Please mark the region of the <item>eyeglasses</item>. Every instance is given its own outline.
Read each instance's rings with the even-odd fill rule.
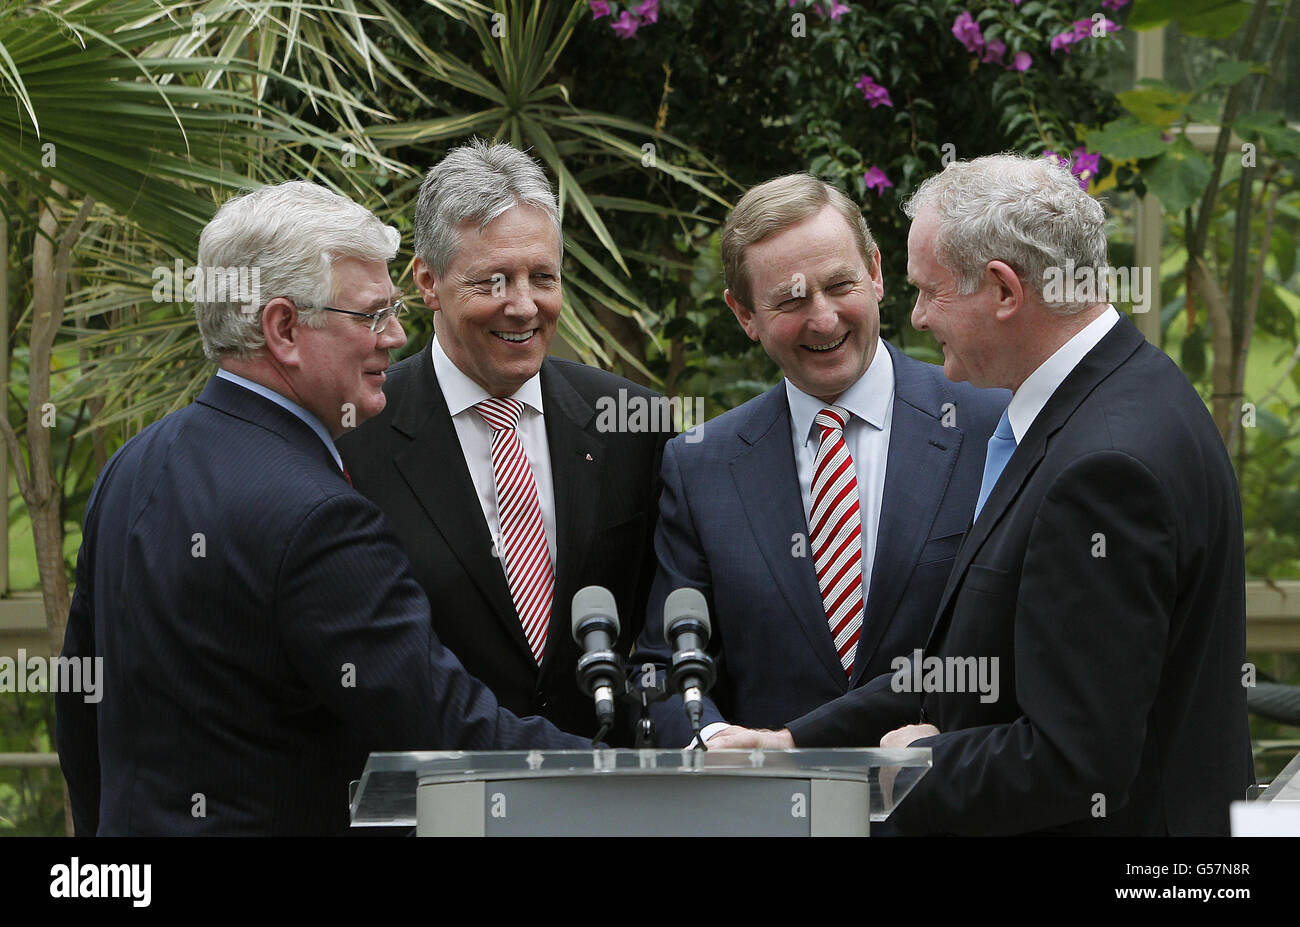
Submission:
[[[370,320],[370,331],[376,335],[384,332],[391,318],[407,315],[406,299],[400,296],[392,305],[384,307],[374,312],[364,312],[341,309],[326,306],[318,307],[323,310],[360,317]]]

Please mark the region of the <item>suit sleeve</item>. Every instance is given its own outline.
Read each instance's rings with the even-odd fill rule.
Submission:
[[[1123,806],[1138,770],[1170,633],[1170,619],[1177,594],[1177,534],[1172,501],[1154,474],[1138,460],[1121,452],[1105,451],[1082,457],[1059,475],[1045,496],[1030,531],[1018,590],[1007,590],[1005,607],[1014,609],[1013,665],[1000,667],[1004,684],[1014,678],[1014,696],[1021,715],[1012,722],[946,732],[914,743],[933,749],[933,768],[891,818],[906,833],[994,834],[1038,830],[1097,815],[1097,808]]]
[[[654,545],[658,566],[647,603],[646,620],[632,657],[630,669],[634,685],[641,684],[648,668],[652,668],[658,685],[665,687],[673,650],[663,634],[663,610],[665,598],[675,589],[686,587],[699,589],[705,596],[711,615],[714,611],[710,573],[685,495],[683,478],[677,458],[678,438],[665,445],[663,454],[662,485]],[[675,696],[650,706],[658,745],[667,748],[685,747],[693,737],[680,696]],[[705,697],[703,725],[725,720],[712,699]],[[718,670],[718,684],[725,684],[725,674],[719,641],[716,634],[710,644]]]
[[[378,508],[358,494],[349,491],[331,497],[314,508],[295,531],[278,573],[276,609],[281,637],[290,660],[317,698],[340,717],[359,742],[378,750],[449,749],[588,749],[590,741],[563,733],[542,718],[521,719],[499,705],[492,692],[463,668],[457,657],[441,645],[432,629],[429,602],[409,571],[408,561]]]
[[[67,785],[76,836],[95,836],[98,829],[101,783],[98,744],[97,706],[86,702],[83,693],[59,691],[55,695],[56,721],[55,737],[61,766]],[[67,622],[62,657],[69,659],[93,658],[95,654],[91,557],[88,552],[90,545],[84,538],[76,566],[76,585]],[[92,530],[89,526],[85,537],[90,537]]]

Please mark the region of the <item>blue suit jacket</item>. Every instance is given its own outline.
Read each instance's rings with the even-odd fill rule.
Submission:
[[[348,485],[320,438],[290,412],[239,385],[214,377],[194,404],[145,429],[105,466],[89,504],[63,655],[103,657],[102,701],[97,706],[70,692],[57,695],[57,740],[78,834],[303,834],[344,832],[348,824],[347,786],[360,773],[369,750],[579,748],[586,744],[539,719],[522,721],[506,711],[434,636],[427,602],[380,510]]]
[[[1011,395],[1006,390],[979,390],[947,380],[939,367],[915,361],[887,343],[894,366],[895,397],[876,553],[852,679],[847,678],[834,648],[815,573],[792,447],[790,412],[784,384],[706,423],[696,444],[686,434],[670,441],[664,454],[661,512],[655,540],[659,566],[632,668],[639,675],[647,662],[662,670],[670,662],[671,650],[662,635],[663,602],[673,589],[690,586],[705,592],[713,627],[711,646],[719,672],[703,723],[724,720],[751,727],[778,727],[888,669],[892,659],[923,646],[957,548],[970,523],[981,480],[987,441]],[[669,747],[685,745],[692,738],[679,698],[653,707],[658,743]],[[942,423],[947,403],[952,403],[949,427]]]

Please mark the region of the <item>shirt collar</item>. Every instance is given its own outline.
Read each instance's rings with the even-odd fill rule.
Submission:
[[[878,430],[884,429],[894,397],[894,380],[892,359],[884,340],[878,338],[876,350],[870,365],[860,378],[835,400],[835,405],[848,410],[852,415]],[[828,406],[826,402],[801,390],[786,378],[785,385],[791,414],[793,434],[804,444],[811,438],[815,415]]]
[[[256,393],[292,413],[306,424],[321,438],[340,471],[344,469],[341,457],[329,433],[317,417],[306,409],[279,393],[270,388],[223,368],[218,368],[216,376]]]
[[[1006,412],[1017,443],[1021,441],[1038,415],[1056,390],[1088,352],[1098,343],[1119,319],[1119,314],[1111,304],[1105,311],[1071,338],[1033,372],[1014,393]]]
[[[453,417],[487,399],[492,398],[486,390],[462,371],[448,356],[436,336],[431,339],[432,360],[437,378],[448,406],[449,414]],[[540,414],[544,414],[539,372],[526,381],[512,396]]]

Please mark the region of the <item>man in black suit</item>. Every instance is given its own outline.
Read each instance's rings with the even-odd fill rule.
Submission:
[[[1253,779],[1242,674],[1245,648],[1243,535],[1237,485],[1225,449],[1203,402],[1175,365],[1104,301],[1106,246],[1103,211],[1063,169],[1046,161],[1003,154],[955,164],[924,183],[910,202],[909,276],[919,292],[912,323],[940,341],[949,378],[1013,389],[1014,397],[990,444],[975,522],[958,553],[922,658],[774,731],[723,736],[723,746],[919,746],[933,749],[933,767],[891,817],[904,833],[1227,834],[1229,802],[1242,798]]]
[[[152,425],[126,444],[104,468],[88,506],[63,656],[103,658],[103,698],[96,706],[74,692],[57,694],[57,740],[78,834],[327,834],[347,831],[347,782],[359,776],[368,753],[376,750],[581,748],[585,742],[536,719],[522,721],[504,709],[433,635],[428,605],[386,520],[376,506],[349,486],[332,440],[352,418],[363,419],[381,410],[388,351],[405,343],[387,263],[395,255],[399,235],[362,207],[316,185],[296,182],[258,190],[227,202],[203,231],[198,256],[203,277],[243,269],[250,292],[205,287],[194,307],[207,356],[221,367],[194,404]]]
[[[617,649],[626,656],[641,626],[655,563],[651,543],[657,512],[661,450],[671,432],[663,414],[619,417],[615,410],[662,411],[663,398],[618,376],[583,365],[547,357],[560,315],[562,242],[557,202],[545,176],[534,160],[506,144],[476,142],[450,151],[422,183],[415,218],[415,282],[435,318],[435,336],[425,348],[391,368],[385,390],[389,403],[380,415],[340,440],[339,447],[357,488],[383,508],[412,562],[415,577],[439,606],[434,616],[435,632],[496,695],[504,706],[521,715],[541,715],[568,730],[592,734],[597,730],[591,698],[580,693],[574,677],[578,651],[570,632],[571,597],[583,586],[600,585],[612,590],[622,622]]]

